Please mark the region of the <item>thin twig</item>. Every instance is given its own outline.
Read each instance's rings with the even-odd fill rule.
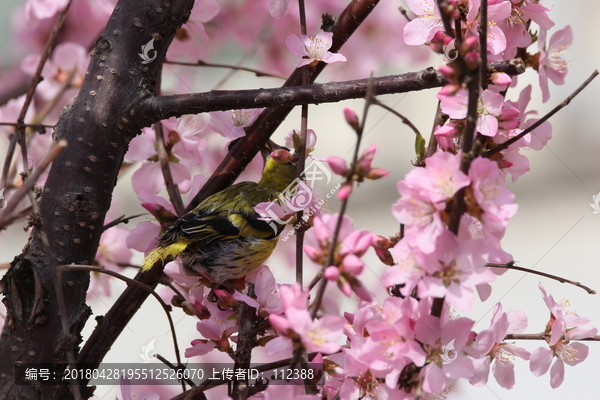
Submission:
[[[461,46],[463,38],[462,35],[462,22],[460,18],[457,18],[454,22],[454,30],[456,37],[455,48],[457,48],[457,49]]]
[[[480,21],[478,29],[480,45],[480,84],[483,90],[487,89],[488,84],[487,63],[487,44],[488,4],[487,0],[481,0],[480,9]]]
[[[403,123],[410,127],[417,136],[422,136],[419,131],[417,127],[407,118],[392,108],[383,103],[376,98],[372,98],[372,104],[379,106],[383,108],[396,116],[401,119]]]
[[[8,216],[3,223],[3,227],[1,227],[0,228],[7,227],[11,225],[17,221],[28,216],[29,215],[33,212],[33,207],[29,206],[24,209],[12,214],[12,215]]]
[[[159,121],[154,124],[155,138],[157,146],[157,153],[163,177],[168,194],[177,216],[182,216],[185,212],[185,208],[178,188],[174,181],[171,169],[169,163],[169,156],[166,150],[163,131],[163,124]],[[156,89],[159,94],[160,92],[161,78],[160,80],[161,72],[160,70],[157,75]]]
[[[147,215],[149,213],[141,213],[143,214],[138,214],[126,217],[123,215],[108,223],[103,226],[102,230],[105,231],[121,223],[127,224],[130,220],[144,215]]]
[[[156,358],[173,370],[178,372],[186,369],[185,365],[179,364],[177,367],[160,354],[156,353]],[[185,383],[186,383],[192,387],[196,386],[196,384],[190,379],[185,377],[185,374],[182,374],[181,382],[182,384],[182,390],[186,392]]]
[[[309,104],[304,104],[301,108],[300,150],[297,166],[298,177],[301,177],[305,167],[308,118]],[[302,226],[303,216],[303,210],[297,211],[297,220],[300,224],[300,228],[296,232],[296,280],[302,288],[303,282],[303,247],[305,231]],[[297,346],[294,350],[293,359],[290,366],[293,370],[299,362],[303,366],[307,361],[307,356],[306,349],[302,346]],[[303,35],[307,35],[305,5],[304,0],[299,0],[300,29]],[[307,86],[310,82],[310,65],[302,66],[302,85]],[[308,382],[305,382],[305,394],[314,394],[316,393]]]
[[[157,153],[161,170],[165,183],[166,188],[169,195],[169,198],[175,210],[177,216],[182,216],[185,212],[185,208],[178,188],[173,179],[172,172],[170,168],[168,156],[165,146],[163,131],[163,127],[161,122],[156,122],[154,126],[157,148]]]
[[[56,268],[57,274],[61,275],[65,271],[78,271],[97,272],[109,275],[123,281],[128,284],[139,288],[151,294],[161,305],[168,319],[172,336],[175,354],[176,356],[178,365],[182,365],[180,355],[176,333],[173,321],[170,314],[171,306],[166,304],[158,294],[149,286],[136,280],[124,276],[114,271],[109,270],[102,267],[98,267],[85,265],[69,264],[71,265],[61,265]],[[59,288],[62,294],[62,287]]]
[[[255,308],[244,302],[239,302],[236,310],[239,316],[237,320],[239,332],[238,333],[235,352],[233,357],[234,361],[234,370],[248,370],[250,367],[252,352],[253,348],[257,346],[257,337],[259,333],[259,318]],[[247,379],[235,380],[231,397],[235,399],[244,393],[248,385]],[[247,289],[247,293],[249,297],[256,299],[256,295],[254,291],[254,284],[250,283]]]
[[[285,77],[264,72],[256,69],[226,64],[212,63],[207,63],[202,60],[198,60],[196,63],[182,62],[166,60],[164,63],[169,64],[187,66],[211,67],[216,68],[224,68],[229,69],[249,72],[253,73],[258,77],[270,77],[280,79],[286,79]]]
[[[300,147],[299,156],[297,162],[297,173],[300,180],[305,168],[306,148],[308,117],[308,105],[304,104],[301,108]],[[304,231],[302,227],[303,210],[299,210],[296,215],[297,220],[300,224],[300,228],[296,232],[296,280],[302,287],[303,283],[303,253]],[[307,35],[305,4],[304,0],[298,0],[299,7],[300,27],[301,34]],[[310,65],[302,66],[302,85],[305,86],[310,83]]]
[[[35,119],[40,122],[44,120],[46,117],[53,109],[58,103],[67,89],[69,89],[77,73],[77,67],[74,67],[69,73],[58,89],[54,95],[52,99],[45,104],[43,109],[36,115]]]
[[[469,95],[468,99],[466,123],[461,137],[462,143],[462,155],[460,169],[467,176],[472,159],[479,154],[473,154],[473,150],[476,145],[474,141],[476,126],[478,118],[478,105],[480,93],[479,78],[479,67],[470,71],[466,78],[468,91]],[[465,188],[461,188],[454,196],[448,225],[448,229],[456,235],[458,234],[459,227],[464,208],[465,194]],[[459,56],[459,59],[463,58]]]
[[[403,7],[398,7],[399,12],[404,16],[407,21],[407,22],[411,22],[412,20],[408,15],[408,14],[407,10]]]
[[[355,170],[359,155],[359,151],[368,112],[370,106],[373,98],[371,89],[372,83],[368,87],[361,121],[359,127],[356,131],[357,139],[351,164],[351,170]],[[326,262],[324,263],[321,273],[326,268],[333,265],[333,260],[343,219],[348,203],[349,195],[342,202],[328,253]],[[327,279],[322,279],[320,284],[312,306],[311,315],[312,319],[315,319],[321,304],[324,293],[327,283]],[[347,182],[352,181],[352,176],[347,178]]]
[[[484,157],[489,157],[507,148],[538,127],[567,105],[584,89],[598,76],[599,72],[598,70],[594,70],[590,76],[566,99],[532,125],[517,135],[483,154]]]
[[[438,126],[443,126],[449,117],[441,111],[441,104],[439,100],[437,106],[433,124],[430,135],[430,137],[427,148],[425,158],[429,157],[437,151],[438,147],[438,141],[435,135],[435,131]]]
[[[15,122],[0,122],[0,126],[16,126],[21,125],[25,127],[26,128],[31,128],[39,132],[40,130],[45,132],[45,129],[51,128],[55,128],[54,127],[53,125],[37,124],[19,124]]]
[[[475,129],[478,116],[479,83],[478,74],[478,68],[469,75],[470,80],[468,84],[469,96],[468,102],[467,121],[461,137],[463,142],[462,149],[462,155],[460,169],[467,176],[473,156],[472,149],[474,146],[473,138],[475,134]],[[452,200],[450,216],[447,229],[457,235],[459,230],[461,217],[464,211],[465,203],[465,196],[466,188],[462,188],[456,192]],[[444,298],[435,298],[432,307],[432,315],[441,316]]]
[[[507,334],[503,340],[546,340],[547,335],[543,333],[537,334]],[[575,341],[600,341],[600,335],[596,335],[596,336],[578,339]]]
[[[451,6],[447,0],[437,0],[437,4],[441,17],[446,35],[452,38],[456,37],[452,28],[450,15],[448,11]]]
[[[34,186],[37,180],[53,161],[67,145],[66,140],[62,140],[53,146],[40,162],[36,166],[31,174],[17,190],[12,195],[8,201],[7,204],[0,217],[0,229],[4,228],[7,222],[15,218],[11,214],[15,209],[19,203],[30,191]]]
[[[25,128],[23,124],[26,114],[33,99],[37,86],[41,81],[41,74],[44,66],[47,60],[53,51],[56,39],[59,33],[73,0],[69,0],[64,9],[59,13],[47,40],[36,69],[34,73],[18,118],[15,132],[11,138],[7,151],[7,155],[4,163],[0,187],[6,187],[9,169],[12,162],[12,157],[16,148],[17,141],[22,140],[24,146],[24,138]],[[25,166],[28,165],[26,161],[27,157],[25,155]]]
[[[521,271],[529,273],[534,274],[548,278],[553,279],[561,283],[567,283],[579,287],[583,289],[590,294],[595,295],[596,291],[584,285],[579,282],[572,281],[558,276],[543,272],[527,268],[514,265],[515,261],[511,261],[505,264],[501,264],[489,263],[485,265],[488,267],[503,268]]]

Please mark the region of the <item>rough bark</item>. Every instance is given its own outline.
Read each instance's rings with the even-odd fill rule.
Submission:
[[[143,115],[135,115],[143,100],[154,95],[153,87],[158,69],[177,30],[187,20],[194,0],[145,0],[141,2],[120,1],[92,51],[90,64],[80,91],[74,102],[63,110],[55,130],[54,141],[65,139],[69,145],[55,160],[51,168],[40,203],[40,215],[34,219],[32,235],[23,253],[14,260],[1,285],[7,310],[7,319],[0,341],[0,399],[37,398],[49,399],[59,397],[55,386],[15,386],[15,364],[20,363],[47,363],[66,362],[67,350],[77,355],[81,331],[91,312],[84,300],[89,282],[89,272],[67,272],[61,281],[71,337],[79,339],[71,340],[63,335],[58,308],[58,299],[53,280],[56,266],[63,264],[91,264],[98,246],[106,213],[109,207],[118,172],[129,142],[147,123]],[[141,47],[153,38],[157,55],[153,62],[144,65],[139,55]],[[44,247],[41,235],[43,229],[49,237],[50,251]]]

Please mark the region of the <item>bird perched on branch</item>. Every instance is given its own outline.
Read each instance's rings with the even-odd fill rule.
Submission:
[[[262,177],[259,182],[242,182],[231,186],[205,199],[196,208],[184,215],[171,225],[158,241],[158,247],[149,254],[144,261],[142,270],[149,270],[158,260],[172,259],[179,257],[187,273],[206,276],[216,283],[222,283],[228,280],[241,278],[265,262],[274,249],[284,225],[271,221],[266,221],[253,209],[258,203],[276,201],[279,196],[297,177],[296,167],[292,161],[290,152],[270,142],[270,147],[261,152],[265,161]],[[278,149],[271,153],[274,147]]]

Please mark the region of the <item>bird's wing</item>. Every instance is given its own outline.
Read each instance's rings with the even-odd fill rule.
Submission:
[[[262,220],[260,215],[254,211],[253,207],[260,202],[271,201],[276,198],[277,193],[272,190],[264,188],[254,182],[244,182],[226,189],[204,200],[194,212],[188,213],[177,222],[177,227],[173,227],[180,233],[179,237],[192,241],[232,240],[242,236],[247,236],[271,239],[278,235],[282,229],[280,225],[267,221]]]

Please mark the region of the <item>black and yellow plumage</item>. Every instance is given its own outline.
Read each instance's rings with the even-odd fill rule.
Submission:
[[[262,202],[277,201],[279,196],[297,177],[296,166],[290,161],[275,160],[267,154],[262,177],[259,182],[242,182],[231,186],[205,199],[194,209],[173,223],[158,241],[158,247],[149,254],[144,261],[142,270],[149,270],[158,260],[179,257],[186,271],[191,274],[207,275],[219,284],[230,279],[236,279],[244,276],[265,262],[275,248],[279,235],[285,226],[274,222],[262,220],[253,207]]]

